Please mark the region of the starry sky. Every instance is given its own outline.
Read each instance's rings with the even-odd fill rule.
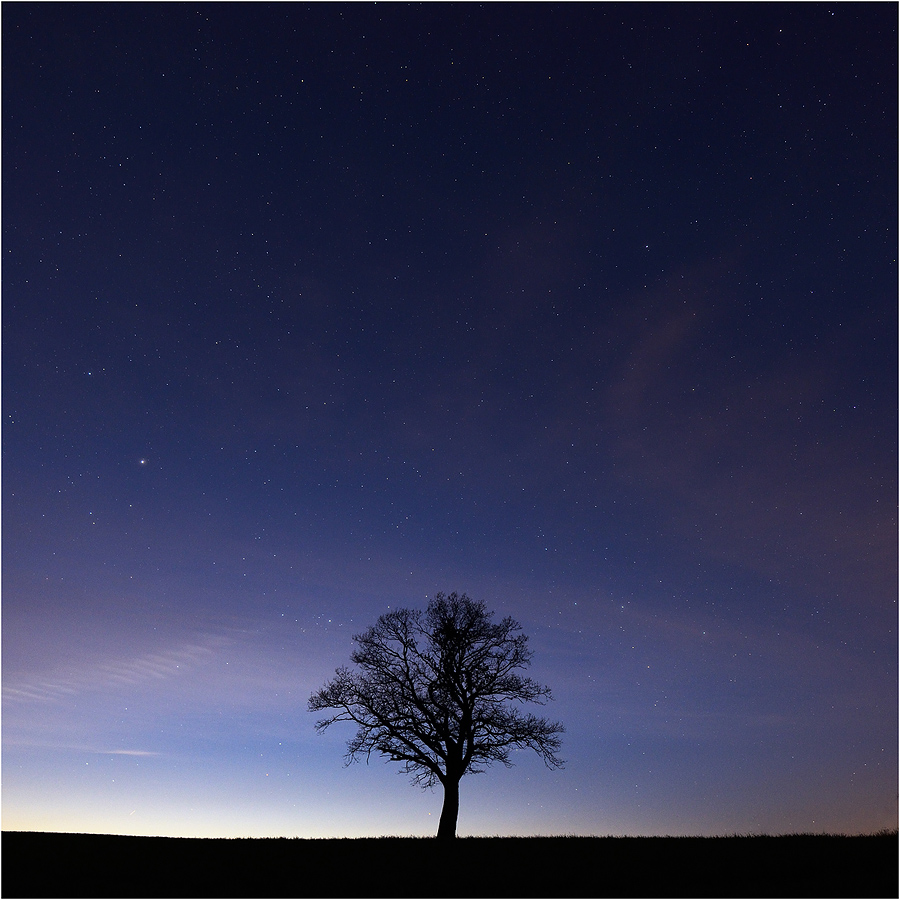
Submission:
[[[535,656],[529,674],[554,690],[544,714],[565,724],[563,771],[548,771],[533,753],[462,781],[459,834],[705,834],[875,830],[897,826],[897,9],[895,4],[3,4],[2,293],[3,334],[2,805],[4,829],[186,836],[350,836],[435,833],[443,795],[411,787],[389,762],[342,766],[349,725],[316,736],[306,701],[349,657],[353,637],[393,607],[423,608],[436,591],[462,591],[521,622]]]

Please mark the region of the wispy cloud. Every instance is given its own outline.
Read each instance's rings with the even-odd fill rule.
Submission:
[[[153,757],[163,755],[158,752],[154,751],[137,750],[129,749],[117,749],[113,750],[101,750],[91,751],[101,755],[116,755],[142,757]]]
[[[157,757],[167,755],[158,751],[129,748],[120,748],[108,749],[88,743],[81,743],[63,740],[52,740],[46,738],[15,736],[4,735],[4,748],[25,748],[69,751],[100,756]]]
[[[713,265],[666,280],[636,308],[635,317],[643,326],[630,333],[631,348],[611,380],[606,395],[605,418],[614,437],[617,473],[646,493],[664,499],[672,525],[690,539],[700,552],[728,560],[811,594],[856,596],[875,599],[857,601],[881,609],[896,580],[896,530],[893,512],[882,500],[893,493],[888,454],[872,443],[868,420],[856,411],[853,386],[847,386],[839,368],[809,349],[779,347],[772,337],[761,349],[745,344],[740,354],[721,352],[739,344],[722,330],[722,311],[738,302],[740,295],[723,268]],[[722,360],[714,377],[710,377],[712,359]]]
[[[183,642],[168,650],[161,650],[132,657],[82,663],[73,669],[61,668],[44,676],[12,675],[4,679],[2,694],[5,703],[60,703],[82,693],[113,689],[124,686],[136,686],[157,680],[177,678],[196,670],[213,659],[217,651],[232,643],[232,639],[218,634],[206,634],[188,642]]]

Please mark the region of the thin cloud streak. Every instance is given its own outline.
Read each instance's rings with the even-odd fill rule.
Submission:
[[[154,757],[161,756],[164,755],[156,751],[135,750],[123,749],[118,749],[114,750],[100,750],[92,751],[100,755],[126,756],[145,757]]]
[[[4,738],[4,746],[8,749],[23,749],[61,751],[69,751],[100,756],[155,757],[161,757],[170,755],[162,752],[150,750],[122,748],[111,749],[99,748],[95,745],[62,741],[20,738]]]
[[[185,675],[210,662],[217,652],[234,642],[223,635],[207,634],[196,640],[182,644],[168,651],[148,653],[131,660],[119,660],[93,665],[84,663],[80,670],[43,678],[32,678],[25,676],[11,676],[3,686],[2,695],[4,702],[19,704],[28,702],[57,703],[79,694],[112,689],[124,686],[138,686],[154,680],[162,680]]]

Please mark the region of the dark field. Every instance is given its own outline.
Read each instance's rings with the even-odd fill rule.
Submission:
[[[2,897],[30,897],[660,897],[898,897],[898,841],[896,832],[867,836],[798,835],[700,838],[608,837],[463,838],[446,848],[427,838],[327,839],[193,839],[12,832],[2,834]]]

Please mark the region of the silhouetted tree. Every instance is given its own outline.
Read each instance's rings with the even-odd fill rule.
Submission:
[[[564,762],[557,757],[563,725],[523,713],[505,703],[515,701],[543,703],[552,698],[549,689],[516,672],[529,664],[532,655],[519,623],[508,617],[495,624],[483,603],[462,595],[437,593],[425,611],[401,609],[382,615],[375,625],[353,639],[357,644],[350,657],[359,669],[337,668],[335,677],[309,699],[310,711],[338,710],[315,724],[318,732],[341,720],[356,723],[358,731],[348,744],[346,765],[375,751],[403,764],[402,773],[412,775],[412,781],[427,788],[440,781],[445,791],[437,838],[454,839],[459,807],[459,783],[464,774],[481,772],[494,761],[511,767],[509,755],[512,748],[531,748],[540,755],[549,768],[561,768]]]

